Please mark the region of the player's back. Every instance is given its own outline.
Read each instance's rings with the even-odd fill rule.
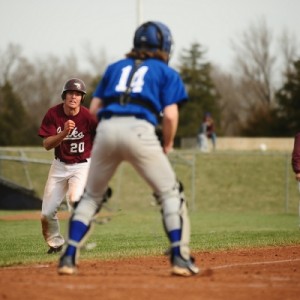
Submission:
[[[156,59],[147,59],[142,61],[138,61],[129,58],[118,61],[109,66],[104,76],[104,81],[103,81],[105,89],[102,97],[103,99],[118,96],[127,90],[127,84],[131,86],[130,96],[134,98],[141,98],[156,101],[160,98],[160,93],[164,83],[168,77],[172,76],[175,71],[171,69],[168,65],[161,61]],[[133,71],[134,73],[131,82],[129,82]],[[135,65],[136,61],[138,65]]]
[[[125,107],[118,104],[120,97],[126,93],[128,98],[144,101],[158,114],[168,105],[179,102],[187,98],[183,83],[178,73],[162,61],[152,58],[140,61],[128,58],[117,61],[110,65],[107,69],[102,80],[96,89],[94,96],[98,97],[103,100],[105,108],[101,111],[100,115],[115,114],[135,114],[135,112],[141,116],[142,113],[145,114],[145,119],[147,119],[152,123],[157,123],[153,118],[152,113],[140,105],[136,105],[131,101],[132,104]]]

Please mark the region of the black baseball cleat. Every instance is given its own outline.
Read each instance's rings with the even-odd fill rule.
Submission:
[[[61,246],[55,247],[50,247],[48,251],[47,250],[47,254],[59,253],[63,248],[62,244]]]

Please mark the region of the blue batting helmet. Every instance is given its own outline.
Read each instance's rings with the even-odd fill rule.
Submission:
[[[164,24],[160,22],[154,22],[150,21],[143,24],[139,26],[135,32],[134,39],[134,49],[146,49],[152,51],[160,50],[166,52],[170,55],[172,43],[172,36],[170,31],[168,27]]]

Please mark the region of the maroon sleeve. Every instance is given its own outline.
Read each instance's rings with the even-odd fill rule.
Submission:
[[[48,110],[43,119],[40,127],[38,133],[39,136],[44,138],[47,137],[52,136],[57,134],[57,130],[54,121],[53,123],[53,118],[52,114],[53,112],[53,108],[52,108]]]
[[[297,133],[297,134],[294,139],[294,146],[292,154],[292,166],[293,170],[296,174],[299,173],[300,173],[300,133]]]

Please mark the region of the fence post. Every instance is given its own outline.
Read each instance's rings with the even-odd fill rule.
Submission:
[[[33,185],[28,171],[27,166],[28,162],[27,161],[27,157],[24,151],[20,149],[19,152],[22,159],[22,163],[25,174],[28,184],[28,188],[32,190],[33,189]]]

